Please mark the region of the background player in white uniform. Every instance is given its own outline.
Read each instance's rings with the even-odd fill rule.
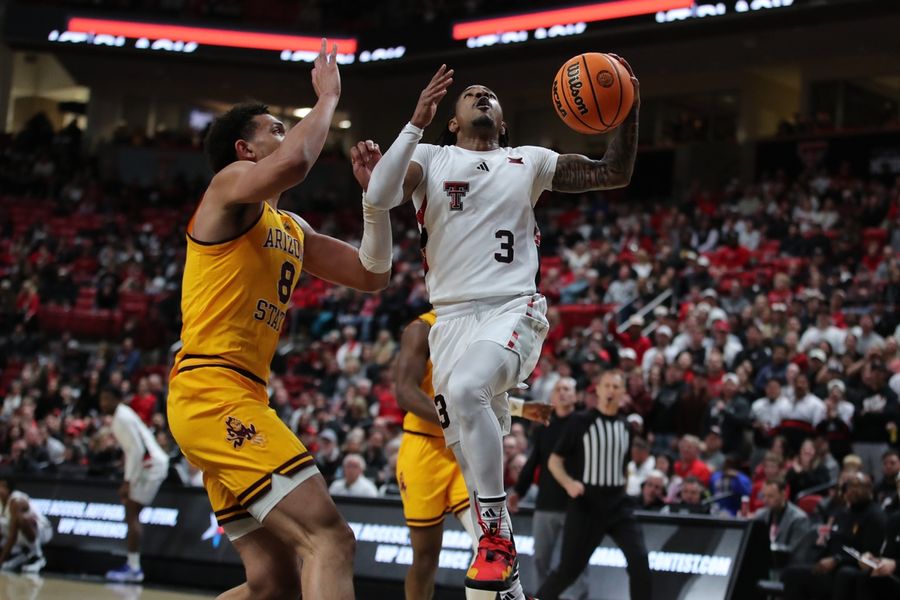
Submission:
[[[502,590],[514,579],[517,561],[506,509],[502,475],[502,436],[510,421],[505,392],[527,378],[536,363],[547,328],[545,298],[537,293],[535,279],[539,269],[533,208],[542,191],[580,192],[621,187],[629,184],[636,153],[639,98],[637,78],[631,77],[636,90],[633,108],[600,161],[573,154],[559,155],[551,150],[530,146],[510,148],[507,143],[508,132],[497,96],[482,84],[466,87],[457,99],[440,146],[417,143],[452,81],[453,72],[442,66],[422,93],[412,118],[373,171],[363,205],[385,211],[413,198],[421,234],[428,292],[438,315],[429,337],[434,371],[435,402],[447,442],[456,454],[468,482],[477,490],[478,515],[484,531],[474,562],[467,573],[466,585],[475,589]],[[368,142],[354,149],[356,160],[368,161],[367,149],[376,147]]]
[[[140,562],[140,547],[142,531],[139,516],[143,507],[151,504],[168,473],[169,458],[154,438],[153,434],[131,407],[122,403],[120,393],[114,387],[102,390],[100,397],[100,408],[104,413],[113,415],[111,429],[124,454],[124,481],[119,492],[126,511],[126,520],[128,528],[127,543],[127,561],[122,567],[108,572],[106,576],[108,580],[124,582],[142,582],[144,577]]]
[[[21,570],[26,573],[38,573],[46,565],[41,546],[52,539],[52,526],[46,517],[34,506],[27,494],[15,489],[15,481],[7,477],[0,477],[0,533],[2,537],[2,550],[0,550],[0,562],[3,570]]]

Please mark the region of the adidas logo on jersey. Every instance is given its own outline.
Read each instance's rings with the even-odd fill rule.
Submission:
[[[479,170],[486,172],[489,172],[489,169],[487,165],[483,160],[476,168]]]

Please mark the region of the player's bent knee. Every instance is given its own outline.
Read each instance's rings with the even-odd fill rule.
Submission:
[[[248,578],[248,586],[254,599],[274,600],[288,598],[296,598],[300,596],[301,590],[300,584],[298,580],[284,576],[279,577],[270,573],[265,573],[253,579]]]
[[[311,536],[310,545],[316,549],[316,554],[329,562],[334,561],[340,561],[352,566],[356,547],[356,539],[351,529],[341,518],[314,531]],[[302,554],[303,548],[298,548],[298,553]]]
[[[451,376],[448,386],[449,395],[455,405],[455,409],[460,419],[464,421],[471,419],[483,408],[490,406],[491,396],[485,386],[484,382],[477,381],[468,374],[463,372],[459,372]]]

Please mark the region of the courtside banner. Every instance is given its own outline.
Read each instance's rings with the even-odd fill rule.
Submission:
[[[118,486],[112,482],[87,480],[73,481],[35,479],[19,481],[19,488],[30,496],[34,504],[52,523],[55,535],[48,546],[124,555],[127,530],[124,508],[117,494]],[[151,506],[145,507],[140,516],[143,529],[142,553],[147,556],[188,561],[240,564],[239,557],[216,522],[204,490],[200,488],[181,488],[164,485]]]
[[[753,522],[738,520],[724,520],[707,517],[640,513],[639,520],[643,527],[653,579],[653,598],[664,600],[695,598],[714,599],[752,597],[756,578],[765,574],[768,549],[761,537],[751,535]],[[412,550],[399,506],[391,501],[345,499],[337,501],[339,508],[353,530],[357,540],[355,572],[360,577],[403,580],[412,560]],[[591,557],[589,570],[591,598],[598,600],[627,600],[629,596],[624,556],[608,536]],[[446,586],[460,586],[472,556],[471,542],[454,517],[445,519],[445,528],[436,583]],[[532,514],[523,512],[512,519],[524,588],[536,591],[533,566]],[[752,565],[748,556],[751,537],[756,541]],[[737,586],[738,579],[752,580],[750,585]]]
[[[666,516],[647,513],[638,515],[644,530],[653,582],[654,598],[669,600],[683,598],[743,598],[753,591],[756,578],[765,574],[768,553],[763,536],[752,536],[752,522],[689,516]],[[27,479],[18,484],[53,524],[54,536],[48,546],[59,549],[124,555],[127,529],[122,505],[118,502],[117,485],[109,482]],[[203,489],[164,486],[152,504],[141,512],[144,536],[142,547],[143,555],[187,563],[196,562],[221,564],[223,568],[240,568],[238,556],[216,523]],[[336,498],[336,503],[358,540],[354,571],[358,578],[403,582],[412,560],[412,550],[400,503],[391,499]],[[629,598],[624,556],[609,538],[593,553],[590,563],[590,590],[593,599],[614,600]],[[454,517],[445,520],[445,530],[436,583],[449,587],[461,587],[472,553],[470,540]],[[537,590],[532,566],[534,545],[531,513],[524,511],[513,518],[524,589]],[[739,580],[751,583],[738,585]]]

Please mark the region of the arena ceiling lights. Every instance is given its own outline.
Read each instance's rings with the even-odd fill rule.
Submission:
[[[528,41],[530,32],[534,32],[534,39],[544,39],[553,37],[577,35],[585,31],[587,23],[638,16],[680,9],[690,9],[694,0],[616,0],[609,2],[602,2],[585,5],[471,21],[455,23],[451,32],[454,40],[465,40],[470,48],[493,45],[499,43],[511,43]]]

